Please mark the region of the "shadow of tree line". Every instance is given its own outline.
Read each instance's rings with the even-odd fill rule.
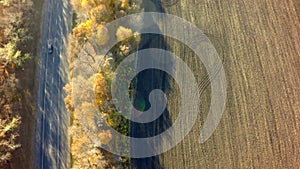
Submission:
[[[150,108],[150,103],[148,97],[151,91],[155,89],[159,89],[166,93],[170,90],[170,81],[172,77],[165,72],[160,70],[154,69],[148,69],[138,73],[136,79],[135,90],[137,91],[133,98],[142,97],[145,102],[145,106],[144,111]],[[169,112],[167,107],[158,119],[148,123],[142,123],[130,122],[130,136],[137,138],[145,138],[155,136],[165,131],[172,125]],[[155,34],[142,34],[140,43],[137,50],[141,50],[151,48],[156,48],[166,50],[168,51],[169,48],[165,40],[163,35]],[[158,156],[151,156],[153,157],[141,158],[131,158],[130,163],[131,168],[154,169],[162,168],[160,161]],[[158,0],[143,0],[142,7],[145,12],[156,12],[165,13],[162,3]],[[158,32],[160,32],[158,26],[155,26]],[[170,66],[169,62],[167,66]],[[136,65],[139,66],[139,64]],[[135,103],[135,101],[132,102]]]

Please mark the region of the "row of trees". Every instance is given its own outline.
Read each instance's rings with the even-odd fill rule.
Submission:
[[[15,77],[15,68],[22,65],[26,59],[31,58],[25,45],[31,38],[28,30],[29,24],[28,20],[26,18],[26,14],[30,13],[31,5],[31,0],[25,0],[21,1],[17,0],[0,0],[0,168],[6,165],[7,163],[12,157],[13,152],[21,145],[16,142],[16,140],[19,135],[19,131],[21,120],[20,116],[21,102],[21,96],[18,94],[16,84],[17,86],[18,81]]]
[[[126,15],[140,11],[139,3],[127,0],[71,0],[76,18],[69,44],[70,77],[70,83],[65,86],[65,90],[67,94],[65,101],[67,109],[71,113],[72,121],[70,129],[72,164],[72,168],[84,168],[89,165],[89,168],[102,168],[106,167],[111,168],[118,167],[122,163],[123,168],[128,168],[129,159],[114,156],[108,152],[103,151],[99,148],[99,144],[106,145],[114,139],[109,130],[105,129],[107,126],[111,126],[123,134],[128,135],[129,122],[116,111],[112,103],[110,91],[110,85],[114,74],[114,70],[119,62],[133,51],[139,40],[139,36],[130,29],[120,26],[115,34],[118,40],[123,40],[118,44],[106,55],[98,54],[93,46],[96,45],[100,46],[105,45],[108,41],[110,36],[105,24],[113,20]],[[133,36],[130,38],[124,39],[124,37]],[[96,44],[87,43],[89,41]]]

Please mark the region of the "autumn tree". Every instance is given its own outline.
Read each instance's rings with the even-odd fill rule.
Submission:
[[[107,28],[105,28],[107,27],[101,24],[99,24],[97,28],[97,31],[95,36],[95,40],[98,45],[105,45],[108,41],[110,37],[109,38],[109,33]]]
[[[110,97],[109,97],[107,88],[106,83],[106,81],[104,77],[101,73],[96,73],[94,76],[94,82],[93,87],[95,94],[96,103],[97,103],[99,107],[102,107],[104,102],[106,101],[106,102],[110,101]]]
[[[0,3],[4,5],[2,6],[8,7],[12,5],[13,4],[18,2],[18,0],[0,0]]]
[[[14,74],[9,74],[4,80],[4,82],[0,84],[0,139],[0,167],[5,164],[6,161],[11,159],[12,155],[12,152],[19,147],[20,147],[20,145],[16,143],[16,138],[19,136],[18,132],[21,121],[20,117],[17,115],[16,110],[18,110],[19,106],[19,97],[17,93],[15,85],[16,81]]]
[[[21,146],[16,140],[19,135],[19,130],[21,121],[20,112],[22,106],[21,101],[21,96],[17,90],[18,81],[15,77],[15,66],[20,66],[24,63],[26,59],[30,58],[30,51],[32,50],[27,47],[28,41],[32,39],[29,30],[30,25],[28,19],[31,14],[31,0],[0,0],[1,12],[0,16],[1,20],[0,22],[1,26],[0,48],[0,168],[6,168],[4,164],[11,159],[14,150]],[[3,11],[5,15],[1,15]]]
[[[124,135],[128,135],[129,129],[129,121],[116,111],[111,97],[110,88],[114,74],[114,70],[120,61],[137,47],[139,40],[139,35],[130,29],[123,27],[118,28],[118,30],[111,35],[105,24],[113,20],[131,13],[139,12],[138,1],[124,0],[70,0],[77,16],[72,33],[72,41],[69,54],[70,68],[70,84],[65,87],[67,94],[65,100],[68,111],[72,112],[72,126],[70,127],[71,147],[72,158],[74,162],[71,168],[104,168],[100,159],[103,155],[111,161],[117,161],[112,159],[108,153],[101,154],[99,144],[108,144],[115,139],[107,128],[109,125]],[[116,36],[121,42],[116,45],[107,54],[97,53],[93,46],[105,46],[112,36]],[[128,163],[129,158],[122,158],[123,162]],[[117,165],[105,166],[111,168]],[[122,143],[125,140],[117,140]],[[127,90],[129,86],[125,86]]]
[[[0,60],[4,61],[6,66],[8,63],[12,63],[18,66],[20,66],[26,59],[30,58],[30,54],[25,52],[20,52],[25,50],[24,49],[24,44],[29,41],[28,40],[32,39],[32,38],[28,30],[29,25],[25,18],[24,11],[26,10],[18,10],[14,12],[8,12],[8,14],[6,17],[8,21],[4,26],[3,28],[4,28],[3,32],[4,38],[1,43],[0,46]],[[9,1],[12,2],[14,1]]]
[[[82,23],[81,23],[73,29],[73,36],[78,39],[79,42],[84,42],[88,40],[88,38],[92,36],[93,30],[93,24],[92,20],[87,20],[86,22]]]
[[[31,39],[33,39],[32,38],[28,30],[28,26],[26,22],[25,23],[24,13],[21,11],[14,13],[10,13],[8,16],[9,22],[7,26],[5,28],[4,33],[9,42],[19,44],[21,44]]]
[[[18,136],[18,131],[20,123],[21,123],[20,118],[19,116],[14,116],[16,117],[10,118],[0,119],[0,166],[4,165],[6,162],[6,161],[10,160],[12,156],[12,152],[19,147],[20,147],[20,144],[16,144],[16,139]]]
[[[66,84],[68,85],[64,86],[64,91],[65,91],[67,95],[64,99],[64,100],[67,110],[71,112],[74,111],[74,103],[72,97],[72,88],[71,84]]]
[[[1,48],[0,49],[0,61],[2,58],[3,62],[4,60],[5,66],[10,62],[11,62],[18,66],[22,66],[20,65],[25,62],[29,57],[30,59],[30,54],[27,53],[23,54],[22,54],[21,50],[18,50],[16,46],[17,45],[13,43],[9,43],[3,46],[5,47]]]
[[[111,18],[111,16],[105,5],[101,4],[93,8],[89,11],[89,18],[96,23],[100,24],[101,23],[109,21]]]

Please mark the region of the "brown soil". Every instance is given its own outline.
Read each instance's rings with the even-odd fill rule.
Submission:
[[[199,115],[197,122],[198,123],[184,140],[174,148],[160,156],[162,166],[166,169],[172,168],[177,169],[186,168],[190,169],[207,168],[299,168],[300,152],[300,108],[300,87],[300,47],[299,1],[293,0],[282,1],[264,0],[256,0],[252,1],[242,0],[238,1],[234,0],[211,1],[207,0],[199,1],[181,0],[178,4],[167,9],[168,13],[175,14],[192,22],[206,33],[215,37],[217,42],[227,46],[216,47],[218,52],[225,57],[224,65],[227,81],[227,98],[226,109],[219,125],[213,135],[203,144],[198,143],[199,134],[209,107],[209,90],[202,97],[203,110]],[[175,54],[182,57],[199,77],[205,74],[203,66],[195,66],[196,62],[191,52],[185,52],[179,45],[171,44],[174,48]],[[171,116],[175,116],[178,111],[178,98],[175,90],[170,95],[172,99],[168,100]]]

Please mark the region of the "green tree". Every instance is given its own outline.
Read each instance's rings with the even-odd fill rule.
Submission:
[[[22,52],[16,48],[16,44],[12,43],[5,44],[3,48],[0,48],[0,59],[5,61],[5,66],[10,62],[11,62],[18,66],[22,66],[21,65],[26,59],[30,58],[30,54],[26,53],[27,54],[22,55]]]
[[[10,13],[8,16],[9,23],[6,27],[5,25],[4,34],[9,42],[14,43],[15,43],[18,45],[20,45],[25,42],[31,39],[32,39],[32,37],[29,33],[28,28],[28,26],[25,21],[24,14],[23,12],[18,12],[14,13]]]

